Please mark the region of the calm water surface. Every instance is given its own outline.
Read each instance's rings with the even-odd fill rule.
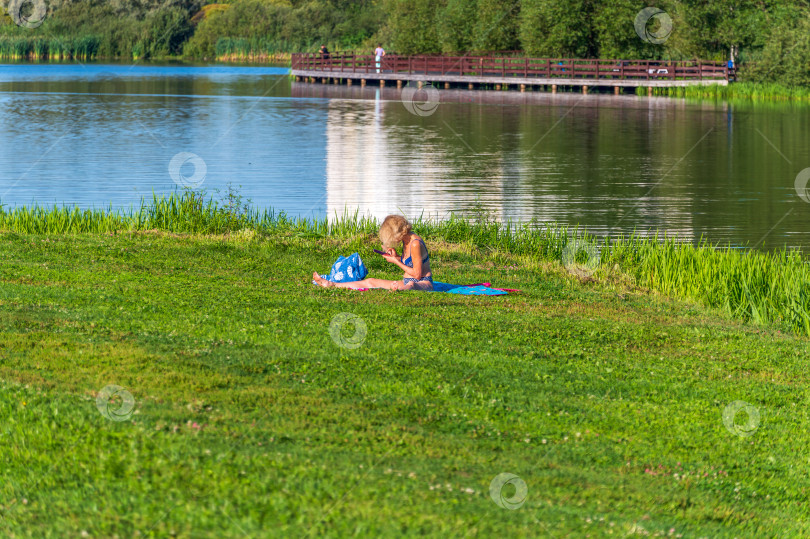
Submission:
[[[0,202],[9,206],[37,203],[127,207],[154,193],[167,194],[184,182],[195,182],[212,194],[232,183],[254,204],[305,217],[322,217],[351,209],[380,218],[391,212],[439,217],[483,206],[499,219],[580,224],[596,234],[661,230],[687,238],[764,248],[810,245],[810,205],[799,198],[794,183],[798,174],[810,165],[807,136],[810,131],[810,107],[795,105],[743,105],[628,96],[438,90],[439,103],[408,110],[396,88],[328,86],[292,82],[285,68],[189,65],[0,64]],[[204,170],[190,161],[170,172],[171,159],[181,152],[195,154],[205,163]],[[437,99],[433,92],[418,97]]]

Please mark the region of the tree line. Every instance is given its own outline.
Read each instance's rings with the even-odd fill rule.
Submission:
[[[807,0],[671,0],[667,1],[605,0],[236,0],[212,4],[202,0],[51,0],[47,5],[47,17],[38,28],[23,28],[6,14],[0,22],[0,54],[12,49],[18,57],[49,56],[49,51],[59,49],[68,58],[80,47],[85,57],[130,58],[188,57],[213,59],[224,56],[254,58],[281,52],[314,51],[323,43],[333,50],[370,51],[379,41],[389,50],[404,54],[443,54],[497,51],[514,51],[538,57],[614,58],[619,59],[681,59],[728,60],[732,56],[749,80],[797,85],[810,85],[810,5]],[[647,21],[645,28],[660,39],[646,39],[639,35],[638,13],[651,6],[659,14]]]

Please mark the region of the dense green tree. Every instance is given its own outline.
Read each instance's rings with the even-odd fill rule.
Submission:
[[[521,48],[518,36],[518,23],[521,3],[514,0],[477,0],[477,19],[474,31],[473,50],[485,51],[516,50]]]
[[[591,57],[596,56],[598,46],[595,41],[595,31],[593,25],[594,8],[592,0],[523,0],[520,18],[520,38],[523,48],[529,55],[543,57]]]
[[[649,4],[645,1],[633,0],[600,1],[590,18],[593,26],[591,31],[592,47],[596,47],[598,51],[596,56],[608,59],[630,59],[659,58],[663,53],[663,47],[658,44],[654,44],[643,41],[636,32],[635,25],[635,19],[639,12]]]
[[[386,0],[385,9],[388,24],[394,37],[393,47],[400,53],[404,54],[427,53],[436,53],[441,52],[441,48],[438,27],[440,23],[437,14],[442,12],[445,2],[434,0]]]
[[[769,38],[762,49],[755,54],[751,66],[744,69],[744,73],[752,80],[759,82],[771,82],[775,81],[790,86],[810,86],[810,9],[794,9],[780,12],[772,21],[774,25]]]
[[[749,48],[756,40],[758,34],[767,33],[767,2],[748,0],[686,0],[673,5],[673,17],[675,24],[673,34],[667,45],[673,56],[719,60],[729,60],[732,46],[739,48]]]
[[[147,56],[155,57],[180,54],[185,42],[194,31],[187,12],[177,6],[164,9],[157,10],[149,14],[145,20],[142,46]]]
[[[478,8],[476,0],[447,0],[446,4],[440,11],[438,15],[439,24],[438,31],[442,52],[466,52],[474,49],[474,37]]]

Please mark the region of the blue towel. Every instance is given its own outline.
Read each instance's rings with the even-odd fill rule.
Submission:
[[[434,292],[443,292],[462,295],[486,295],[490,296],[501,295],[507,295],[507,291],[496,290],[482,285],[470,286],[450,284],[436,281],[434,284]]]
[[[359,281],[365,279],[368,274],[368,271],[358,253],[356,252],[347,257],[340,256],[333,265],[328,275],[320,275],[325,279],[334,282],[339,283]]]

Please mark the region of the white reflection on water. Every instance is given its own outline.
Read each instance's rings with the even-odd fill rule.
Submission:
[[[205,160],[208,170],[204,186],[211,193],[232,183],[257,206],[308,218],[339,215],[346,209],[380,219],[389,213],[441,218],[479,206],[497,220],[554,222],[583,226],[595,234],[644,233],[655,229],[690,239],[704,234],[714,242],[774,247],[806,244],[810,226],[810,210],[796,195],[793,184],[798,171],[807,166],[806,135],[810,120],[810,107],[753,105],[742,109],[721,103],[690,103],[675,99],[564,93],[439,90],[440,107],[427,118],[407,112],[396,88],[294,83],[266,68],[27,65],[0,66],[0,203],[10,206],[35,203],[124,208],[175,189],[166,167],[177,152],[193,152]],[[100,73],[112,72],[125,82],[117,99],[107,98]]]
[[[444,218],[453,213],[463,213],[478,205],[485,208],[491,217],[500,220],[527,220],[531,218],[531,206],[521,202],[520,198],[528,193],[528,188],[523,186],[527,163],[520,158],[519,151],[509,155],[495,153],[487,155],[487,174],[484,179],[472,173],[459,179],[457,167],[429,127],[412,128],[398,125],[402,106],[398,101],[380,99],[380,92],[377,88],[374,100],[347,100],[337,99],[330,101],[326,129],[326,166],[327,214],[331,217],[357,212],[380,220],[390,213],[403,213],[409,217]],[[394,113],[391,122],[384,122],[389,111]]]

